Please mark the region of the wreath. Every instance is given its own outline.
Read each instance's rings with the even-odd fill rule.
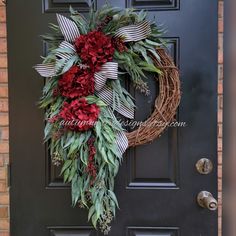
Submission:
[[[154,24],[146,19],[146,12],[142,11],[138,13],[131,9],[122,10],[106,4],[99,10],[95,12],[91,9],[88,21],[75,10],[70,7],[71,14],[70,18],[57,14],[58,25],[50,24],[52,33],[42,36],[48,46],[48,53],[41,64],[36,65],[35,68],[41,76],[46,77],[43,93],[39,103],[41,108],[45,110],[45,140],[48,144],[53,165],[62,165],[61,170],[65,182],[71,183],[72,205],[88,209],[88,216],[95,228],[99,227],[105,235],[110,231],[110,224],[114,216],[118,202],[114,192],[114,179],[118,172],[125,150],[130,146],[140,145],[151,141],[159,136],[173,119],[180,100],[180,86],[178,70],[165,49],[165,43],[161,37],[164,32]],[[122,126],[122,121],[117,119],[117,114],[122,116],[129,120],[134,118],[135,105],[134,99],[124,85],[128,81],[145,96],[149,96],[150,92],[148,85],[149,75],[155,78],[159,86],[159,93],[156,99],[153,112],[144,125],[140,125],[135,131],[129,133]],[[159,126],[149,125],[161,121],[166,125]]]

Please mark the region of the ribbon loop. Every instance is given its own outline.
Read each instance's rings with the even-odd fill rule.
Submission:
[[[66,41],[70,42],[74,42],[76,38],[80,36],[80,33],[78,28],[76,24],[71,20],[59,14],[57,14],[57,20],[61,31]]]
[[[34,67],[35,70],[43,77],[51,77],[55,75],[55,64],[53,63],[49,63],[45,64],[38,64],[35,66]]]
[[[102,66],[100,71],[95,73],[94,78],[95,76],[95,90],[98,91],[99,91],[105,86],[107,79],[118,79],[118,63],[112,62],[107,62]]]
[[[74,46],[68,42],[67,41],[63,41],[59,46],[59,48],[57,49],[55,54],[58,58],[68,60],[76,53],[76,50]]]
[[[124,38],[124,42],[139,41],[145,39],[151,33],[151,29],[150,24],[148,21],[144,21],[134,25],[129,25],[121,28],[116,31],[115,37],[119,37]]]
[[[116,80],[117,78],[118,80],[118,63],[114,62],[108,62],[106,63],[101,67],[101,71],[98,73],[100,73],[106,77],[107,78]]]

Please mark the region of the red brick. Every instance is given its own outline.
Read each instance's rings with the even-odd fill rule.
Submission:
[[[222,138],[218,138],[218,151],[222,151]]]
[[[0,84],[0,97],[3,98],[8,98],[8,85],[6,84]]]
[[[222,214],[222,205],[219,205],[218,203],[218,216],[221,220]]]
[[[0,153],[0,167],[2,167],[6,166],[9,162],[9,153],[4,153],[6,154]]]
[[[223,33],[224,29],[224,23],[223,19],[219,19],[218,22],[218,31],[221,33]]]
[[[220,178],[218,178],[218,191],[222,191],[222,179]]]
[[[7,165],[9,162],[9,153],[3,153],[1,154],[0,155],[0,156],[3,160],[4,161],[4,165]]]
[[[0,236],[10,236],[10,233],[7,231],[0,231]]]
[[[0,112],[8,112],[8,99],[0,99]]]
[[[220,82],[218,84],[218,94],[223,94],[223,84],[224,83]]]
[[[0,68],[7,68],[7,55],[5,54],[0,54]]]
[[[9,220],[7,219],[0,219],[0,230],[9,230]]]
[[[223,95],[219,95],[218,98],[218,109],[223,109]]]
[[[4,23],[0,23],[0,36],[1,38],[6,37],[6,24]]]
[[[0,22],[6,22],[6,11],[4,6],[0,6]]]
[[[0,180],[6,180],[7,176],[7,168],[6,167],[2,167],[1,169],[0,167]]]
[[[3,167],[5,162],[4,158],[2,157],[1,156],[2,155],[4,154],[0,154],[0,162],[0,167]]]
[[[224,2],[223,1],[219,1],[218,15],[218,18],[223,18],[224,16]]]
[[[0,1],[0,6],[6,7],[5,6],[5,5],[4,1]]]
[[[220,33],[218,39],[219,37],[218,48],[218,63],[222,64],[223,62],[223,35],[224,34]]]
[[[9,123],[9,118],[8,113],[1,113],[0,111],[0,126],[7,126]]]
[[[0,84],[0,97],[3,98],[7,98],[8,96],[8,85],[6,84]]]
[[[0,181],[0,192],[2,193],[3,192],[7,192],[7,185],[6,180],[2,180],[4,181]],[[1,215],[0,217],[1,219]]]
[[[0,218],[8,218],[9,214],[9,210],[8,207],[4,206],[5,207],[0,207]]]
[[[3,141],[9,140],[9,128],[7,127],[0,127],[0,137],[1,141],[5,140]]]
[[[218,165],[218,178],[222,179],[222,165]]]
[[[218,123],[222,123],[223,119],[223,112],[220,108],[220,110],[218,110]]]
[[[4,193],[0,194],[0,205],[9,205],[9,194],[7,193]]]
[[[222,138],[223,128],[222,124],[218,124],[218,137],[221,138]]]
[[[0,38],[0,53],[6,53],[7,51],[7,45],[6,38]]]
[[[9,153],[9,143],[5,141],[6,142],[0,142],[0,153]]]
[[[218,67],[218,77],[220,81],[223,80],[223,64],[219,64]]]
[[[0,82],[2,83],[3,82],[7,82],[8,80],[8,76],[7,69],[0,69]]]
[[[222,165],[222,151],[218,151],[218,164],[221,165]]]
[[[219,192],[218,195],[218,202],[221,206],[222,204],[222,192]]]

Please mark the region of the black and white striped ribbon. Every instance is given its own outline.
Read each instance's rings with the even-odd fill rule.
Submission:
[[[78,36],[79,38],[80,34],[79,29],[73,21],[57,13],[57,20],[62,33],[65,39],[59,46],[58,50],[55,54],[57,58],[55,63],[43,64],[36,65],[35,68],[41,76],[46,77],[50,77],[55,76],[57,72],[56,69],[57,61],[62,60],[66,63],[70,58],[76,54],[76,50],[72,44]],[[114,105],[114,109],[119,113],[126,117],[131,119],[134,118],[134,109],[126,106],[122,102],[119,104],[113,102],[114,98],[114,92],[110,88],[106,86],[107,79],[118,79],[118,63],[112,62],[107,62],[101,67],[101,71],[95,73],[95,87],[96,93],[107,105],[112,106]],[[134,30],[144,30],[140,33],[143,35],[144,33],[145,25],[141,24],[139,25],[134,25],[130,27]],[[131,29],[123,27],[118,31],[118,35],[129,31]],[[132,36],[132,32],[130,32],[129,35]]]
[[[75,22],[74,22],[66,17],[63,16],[59,14],[57,14],[57,20],[61,31],[64,37],[67,42],[74,42],[76,38],[80,36],[80,33],[78,28]]]
[[[127,136],[126,136],[124,131],[119,131],[118,133],[117,131],[117,136],[116,141],[117,147],[120,154],[122,156],[128,147],[128,141]],[[108,111],[113,120],[116,120],[116,118],[113,112],[109,107],[108,110]]]
[[[57,72],[55,68],[56,68],[56,64],[58,60],[64,59],[65,63],[76,53],[76,50],[74,46],[68,42],[67,41],[63,41],[59,46],[59,49],[62,49],[61,51],[59,50],[55,54],[57,57],[56,62],[54,63],[39,64],[34,67],[39,74],[43,77],[50,77],[55,76]],[[62,50],[65,49],[65,51]]]
[[[46,64],[38,64],[34,66],[34,69],[43,77],[51,77],[55,75],[55,64],[53,63],[48,63]]]
[[[118,63],[112,62],[107,62],[101,67],[101,71],[95,73],[95,90],[99,91],[100,90],[105,86],[107,79],[118,79]]]
[[[116,31],[115,37],[119,37],[123,38],[124,43],[125,42],[138,41],[145,39],[151,32],[151,27],[149,22],[148,21],[144,21],[134,25],[129,25],[121,28]]]
[[[67,41],[63,41],[59,46],[59,50],[56,52],[56,56],[60,59],[62,59],[69,60],[76,52],[76,50],[74,46],[68,42]]]
[[[117,132],[117,137],[116,141],[118,150],[119,151],[122,156],[128,147],[128,139],[126,135],[125,136],[125,132]]]
[[[105,85],[100,91],[96,91],[96,95],[108,105],[118,112],[119,113],[124,116],[130,119],[133,119],[134,117],[134,108],[131,108],[124,105],[124,103],[117,104],[117,102],[116,101],[113,108],[113,104],[114,92],[112,89]]]

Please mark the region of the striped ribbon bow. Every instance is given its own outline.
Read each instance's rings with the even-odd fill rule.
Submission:
[[[39,74],[43,77],[51,77],[60,75],[60,68],[58,64],[62,65],[66,65],[66,63],[74,57],[76,60],[77,56],[76,50],[73,44],[76,38],[80,36],[79,30],[76,24],[71,20],[57,13],[57,19],[59,27],[65,40],[59,46],[55,53],[56,59],[54,63],[49,63],[39,64],[34,67]],[[101,98],[104,102],[115,110],[119,113],[128,118],[133,119],[134,117],[134,108],[128,107],[122,102],[118,104],[117,103],[113,104],[114,91],[109,87],[106,84],[107,79],[111,79],[114,80],[118,79],[118,63],[112,62],[107,62],[102,66],[100,71],[95,73],[95,85],[96,95]],[[126,26],[121,28],[116,32],[115,37],[122,37],[124,40],[124,42],[137,41],[141,40],[147,37],[151,32],[150,24],[146,20],[138,24]],[[119,152],[122,154],[124,153],[128,146],[128,140],[124,132],[118,132],[117,135],[117,140],[116,140]],[[109,112],[115,119],[115,117],[111,109],[109,107]],[[68,68],[61,73],[64,73],[71,68]]]

